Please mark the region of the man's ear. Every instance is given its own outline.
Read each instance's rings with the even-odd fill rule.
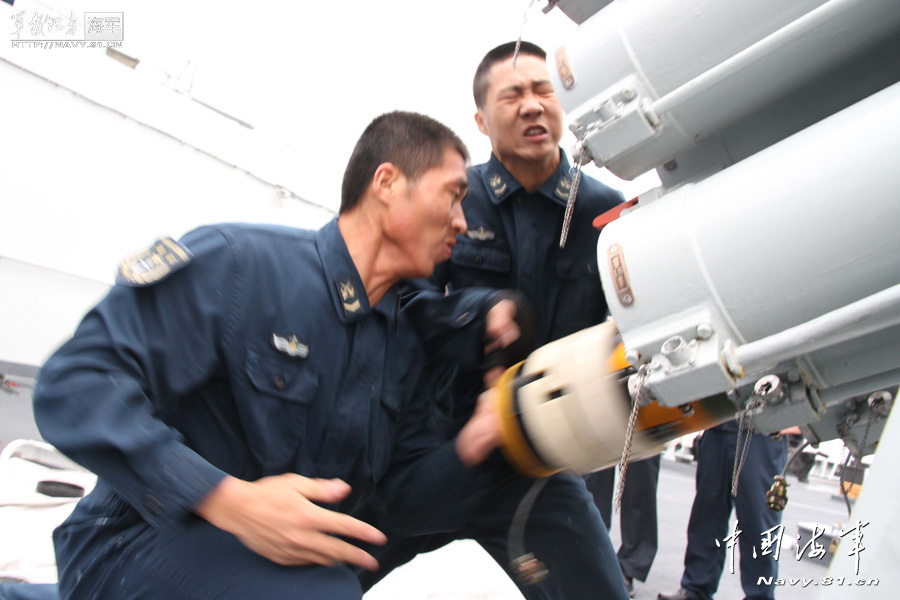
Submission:
[[[375,195],[381,202],[388,203],[392,200],[400,180],[403,175],[399,168],[390,162],[385,162],[378,166],[373,177],[372,188]]]
[[[490,135],[485,124],[483,109],[478,109],[475,114],[475,120],[478,128],[481,133],[490,137]]]

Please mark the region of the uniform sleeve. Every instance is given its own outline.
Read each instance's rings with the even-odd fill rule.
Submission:
[[[408,284],[403,293],[403,310],[421,339],[429,361],[450,361],[472,369],[479,367],[483,355],[485,320],[488,311],[501,290],[473,287],[447,293],[430,285],[426,280],[418,280]]]
[[[381,523],[388,523],[387,531],[407,535],[420,535],[461,529],[469,520],[471,513],[478,505],[484,495],[494,489],[499,471],[496,460],[470,470],[461,463],[455,450],[454,440],[443,443],[431,452],[412,460],[397,464],[379,486],[376,498]]]
[[[458,365],[470,371],[498,366],[508,367],[525,358],[535,348],[537,329],[537,315],[533,306],[524,295],[516,290],[502,290],[487,288],[471,287],[443,293],[428,289],[419,289],[406,295],[404,311],[422,340],[429,362],[445,362]],[[513,301],[516,306],[515,320],[520,329],[520,337],[509,347],[494,351],[488,356],[484,356],[486,317],[491,308],[504,299]]]
[[[484,494],[493,489],[506,464],[501,460],[488,460],[484,465],[470,469],[461,462],[456,452],[454,440],[446,441],[437,431],[432,420],[433,411],[430,398],[419,389],[402,417],[390,469],[379,483],[376,494],[368,508],[378,514],[377,523],[394,534],[415,535],[455,530],[464,525]]]
[[[154,526],[167,525],[180,521],[226,475],[185,445],[180,434],[164,422],[165,416],[177,410],[177,399],[222,370],[221,353],[232,314],[233,283],[239,278],[230,246],[219,231],[207,227],[187,235],[183,242],[195,256],[190,264],[153,285],[137,288],[118,286],[84,318],[73,338],[59,349],[44,365],[34,393],[35,418],[42,435],[68,456],[97,474]]]

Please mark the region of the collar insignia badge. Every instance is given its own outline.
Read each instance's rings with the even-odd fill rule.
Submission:
[[[494,194],[499,197],[501,195],[507,190],[507,184],[503,180],[500,175],[495,173],[489,177],[489,184],[491,187]]]
[[[559,180],[558,184],[555,190],[555,194],[562,199],[567,201],[571,186],[572,182],[567,175],[562,175]]]
[[[361,304],[354,286],[348,276],[334,281],[340,295],[343,308],[347,314],[354,313],[360,309]]]

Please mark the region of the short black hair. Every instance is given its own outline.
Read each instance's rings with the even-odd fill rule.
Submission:
[[[453,131],[433,118],[415,112],[394,111],[375,118],[366,128],[355,146],[344,173],[339,214],[343,214],[357,206],[371,182],[377,169],[381,164],[390,163],[396,166],[410,181],[414,182],[429,169],[439,166],[443,163],[445,150],[449,148],[455,149],[468,164],[469,156],[466,146]]]
[[[487,77],[492,67],[497,63],[514,56],[517,42],[507,42],[493,49],[486,54],[477,68],[473,83],[473,93],[476,107],[480,109],[484,107],[485,98],[488,84]],[[546,52],[535,44],[525,41],[521,41],[518,54],[535,56],[546,60]]]

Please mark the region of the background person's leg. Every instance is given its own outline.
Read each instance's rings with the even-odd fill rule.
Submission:
[[[626,577],[646,581],[658,548],[657,513],[657,492],[660,464],[660,455],[628,464],[622,500],[620,521],[622,543],[617,553],[622,572]]]
[[[774,599],[774,589],[771,585],[758,586],[759,577],[777,578],[778,566],[773,554],[761,555],[762,533],[780,525],[783,512],[770,510],[766,505],[766,493],[774,481],[774,476],[780,474],[786,463],[787,448],[785,439],[776,442],[768,436],[754,434],[744,467],[740,474],[738,492],[735,502],[735,508],[741,534],[739,538],[740,548],[740,566],[741,584],[747,599]],[[752,554],[755,546],[756,557]]]
[[[705,432],[699,444],[696,480],[696,493],[687,530],[687,543],[681,587],[700,600],[711,598],[716,592],[725,565],[726,551],[724,539],[729,535],[728,524],[732,508],[731,479],[736,440],[736,430],[714,428]],[[720,548],[715,544],[716,540],[720,541]]]
[[[602,519],[608,530],[612,528],[612,506],[616,477],[616,467],[610,467],[606,469],[585,475],[584,478],[586,487],[593,496],[594,502],[600,513]]]

